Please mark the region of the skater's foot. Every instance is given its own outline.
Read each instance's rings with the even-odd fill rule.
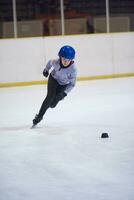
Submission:
[[[43,118],[44,117],[41,117],[38,115],[37,114],[33,120],[33,126],[37,125]]]

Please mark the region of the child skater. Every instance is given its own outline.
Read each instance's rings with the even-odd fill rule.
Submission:
[[[76,81],[76,77],[77,71],[73,59],[74,61],[75,55],[75,51],[73,47],[67,45],[65,46],[64,46],[60,49],[58,54],[59,58],[55,60],[50,60],[43,71],[43,75],[47,78],[49,74],[47,89],[47,93],[46,97],[43,102],[40,109],[38,114],[37,114],[33,120],[33,127],[37,125],[42,119],[48,108],[55,108],[59,101],[60,101],[66,97],[68,93],[72,90],[75,85]]]

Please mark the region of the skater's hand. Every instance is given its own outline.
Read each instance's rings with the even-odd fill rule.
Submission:
[[[46,72],[44,69],[43,74],[45,77],[48,77],[49,74],[47,70]]]

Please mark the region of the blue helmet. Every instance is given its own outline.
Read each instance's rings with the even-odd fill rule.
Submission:
[[[58,54],[60,56],[58,57],[63,57],[67,59],[70,59],[71,60],[75,58],[75,51],[73,47],[66,45],[67,46],[63,46],[60,50]]]

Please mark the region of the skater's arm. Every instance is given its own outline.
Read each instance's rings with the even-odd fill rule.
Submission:
[[[50,68],[51,69],[53,65],[53,60],[49,60],[46,66],[43,71],[43,74],[46,78],[48,76]]]
[[[75,87],[76,83],[76,79],[77,73],[75,69],[74,71],[70,76],[70,82],[67,86],[65,90],[66,95],[67,94]]]

